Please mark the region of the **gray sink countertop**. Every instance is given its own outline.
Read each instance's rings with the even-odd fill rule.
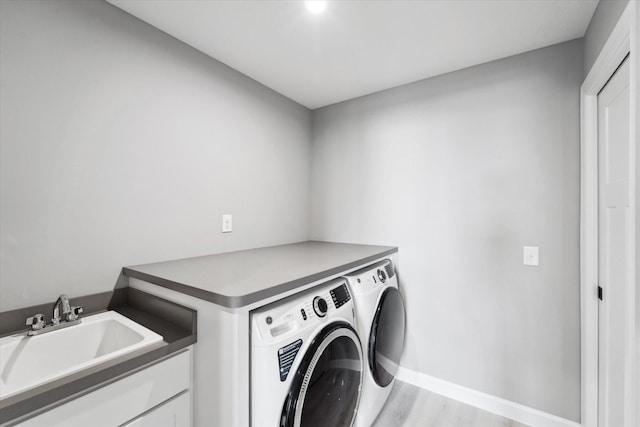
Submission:
[[[13,425],[91,391],[114,380],[130,375],[165,357],[176,354],[197,341],[197,315],[193,310],[131,288],[122,288],[106,293],[73,298],[73,302],[83,305],[85,309],[83,316],[93,314],[107,310],[114,310],[136,322],[161,335],[164,339],[161,343],[117,358],[83,370],[4,399],[0,401],[0,425],[4,427]],[[25,333],[24,319],[28,315],[51,308],[51,304],[47,304],[0,313],[0,334],[7,335],[9,328],[19,324],[21,329],[17,333]],[[43,355],[43,363],[46,363],[46,355]]]

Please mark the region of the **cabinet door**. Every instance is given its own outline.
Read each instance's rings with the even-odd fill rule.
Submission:
[[[18,425],[22,427],[61,427],[74,426],[111,427],[121,425],[173,397],[190,388],[190,353],[187,351],[160,362],[92,392],[70,401],[32,418]]]
[[[149,412],[134,420],[125,424],[121,427],[191,427],[191,405],[190,392],[187,391],[155,408]]]

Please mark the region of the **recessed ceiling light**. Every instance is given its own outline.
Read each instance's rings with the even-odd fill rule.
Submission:
[[[305,0],[305,5],[308,11],[311,13],[315,14],[319,14],[325,11],[327,7],[327,1],[325,0],[307,0],[306,2]]]

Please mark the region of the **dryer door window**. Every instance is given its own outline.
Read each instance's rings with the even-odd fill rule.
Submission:
[[[284,427],[299,426],[309,427],[318,426],[351,426],[358,406],[362,381],[363,369],[362,351],[360,341],[354,329],[345,322],[337,322],[323,329],[313,341],[302,359],[283,407],[280,425]]]
[[[368,350],[369,366],[374,379],[379,386],[385,387],[391,383],[397,372],[403,347],[405,330],[405,315],[404,304],[400,292],[395,287],[388,287],[381,296],[372,324]]]

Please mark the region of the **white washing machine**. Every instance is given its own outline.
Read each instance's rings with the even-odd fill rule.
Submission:
[[[356,314],[357,330],[363,346],[366,364],[360,405],[355,423],[355,427],[369,427],[375,420],[390,394],[398,368],[404,342],[405,326],[405,312],[403,300],[398,288],[398,283],[393,264],[390,260],[384,260],[345,276],[354,299]]]
[[[364,357],[360,341],[355,328],[355,315],[353,302],[345,279],[337,279],[305,292],[274,303],[250,313],[251,332],[251,427],[330,426],[352,426],[359,404],[364,372]]]

